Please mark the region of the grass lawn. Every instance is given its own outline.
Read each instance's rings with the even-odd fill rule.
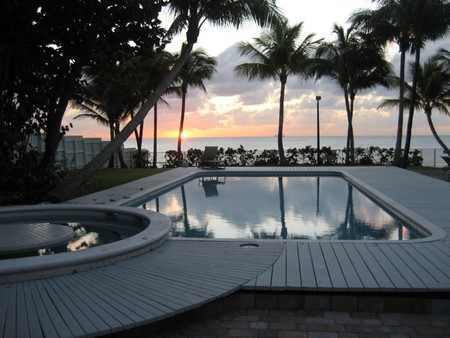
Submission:
[[[168,168],[159,168],[155,169],[151,168],[144,168],[140,169],[101,169],[96,173],[84,184],[74,191],[70,198],[71,199],[75,198],[123,184],[145,177],[160,173],[170,169]]]
[[[420,166],[415,166],[413,167],[408,167],[408,169],[417,173],[431,177],[445,181],[450,182],[450,169],[445,172],[444,172],[443,168],[428,167]]]

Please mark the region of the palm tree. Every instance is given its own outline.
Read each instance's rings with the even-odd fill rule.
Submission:
[[[411,19],[409,15],[410,11],[407,10],[408,6],[412,5],[412,0],[378,0],[380,7],[375,10],[365,10],[355,13],[351,18],[352,24],[370,33],[373,38],[377,39],[380,45],[384,45],[389,41],[393,41],[398,44],[400,55],[400,72],[399,103],[399,109],[397,125],[397,132],[394,159],[394,164],[400,167],[402,146],[403,126],[404,102],[404,84],[405,76],[406,54],[411,45],[410,34],[410,25]]]
[[[182,99],[180,123],[177,146],[178,165],[181,166],[183,158],[181,147],[182,143],[182,135],[184,126],[185,110],[187,91],[188,87],[198,88],[206,93],[206,88],[204,85],[203,81],[211,79],[212,76],[215,71],[216,62],[215,58],[208,56],[206,52],[200,49],[193,51],[181,70],[178,74],[177,79],[179,83],[178,90],[178,94]]]
[[[245,21],[252,19],[261,26],[267,25],[281,16],[274,0],[218,0],[214,1],[206,0],[171,0],[168,4],[170,10],[176,17],[173,24],[171,32],[179,32],[186,27],[186,43],[183,47],[179,58],[169,73],[144,103],[134,117],[122,130],[113,141],[103,148],[99,154],[82,169],[78,171],[52,191],[47,194],[46,199],[54,201],[61,201],[68,197],[72,191],[84,182],[97,171],[114,151],[118,149],[133,132],[146,116],[150,110],[175,78],[188,58],[199,36],[201,27],[207,21],[216,26],[226,26],[230,25],[239,28]]]
[[[447,50],[441,47],[435,56],[435,60],[436,60],[442,64],[445,68],[447,72],[450,72],[450,51]]]
[[[99,66],[85,67],[84,72],[86,79],[77,89],[77,98],[73,101],[75,106],[86,112],[77,115],[74,119],[83,118],[90,118],[95,120],[101,124],[109,127],[111,142],[119,132],[120,134],[120,124],[127,119],[132,111],[138,104],[138,97],[135,93],[145,84],[139,83],[140,72],[132,72],[136,67],[136,60],[134,56],[121,53],[120,58],[122,62],[114,63],[105,63]],[[119,147],[117,150],[122,169],[127,167]],[[109,167],[114,167],[114,158],[112,153],[110,159]]]
[[[450,150],[438,135],[436,130],[432,121],[432,110],[438,110],[450,117],[450,113],[448,109],[450,105],[450,73],[444,64],[437,61],[437,56],[425,62],[424,64],[417,67],[414,63],[410,63],[409,71],[412,74],[417,71],[417,80],[416,99],[414,103],[417,109],[423,110],[426,115],[428,123],[432,133],[436,140],[447,154],[450,155]],[[386,107],[397,106],[399,100],[391,99],[383,102],[379,108]],[[405,84],[408,95],[413,90],[411,85]],[[394,78],[393,83],[397,88],[399,85],[399,78]],[[409,99],[405,99],[405,105],[409,107],[413,101]]]
[[[386,77],[391,71],[380,46],[371,42],[369,37],[352,26],[346,31],[340,26],[335,24],[333,32],[336,36],[335,41],[322,43],[317,50],[315,64],[311,67],[317,78],[325,76],[331,79],[343,90],[347,115],[348,124],[346,154],[345,165],[354,164],[354,136],[353,127],[354,103],[356,95],[360,91],[375,87],[377,85],[388,85]]]
[[[420,64],[421,49],[424,48],[426,41],[434,41],[446,35],[450,28],[450,3],[446,0],[423,0],[419,1],[414,1],[412,16],[415,20],[411,23],[412,37],[411,53],[415,53],[415,67],[412,77],[412,84],[408,118],[407,131],[405,139],[405,154],[403,158],[402,168],[407,168],[408,156],[411,140],[415,102],[417,93],[418,75]]]
[[[249,80],[260,79],[262,80],[272,78],[280,81],[279,115],[278,132],[278,149],[281,165],[286,165],[287,161],[285,157],[283,145],[284,103],[285,90],[288,77],[291,75],[301,75],[306,77],[309,74],[306,72],[308,64],[311,61],[310,56],[320,40],[313,40],[315,34],[309,34],[302,42],[298,43],[302,27],[304,22],[290,26],[286,19],[274,23],[269,30],[265,32],[258,38],[254,39],[255,45],[248,43],[240,43],[239,47],[242,55],[247,56],[255,62],[245,63],[238,65],[235,69],[235,73],[239,76],[247,77]]]
[[[148,97],[170,71],[171,68],[176,61],[176,57],[169,52],[165,51],[158,51],[155,56],[152,67],[150,72],[144,75],[149,83],[145,88],[146,90],[141,95],[143,99],[142,105]],[[168,102],[162,96],[177,92],[173,86],[167,88],[163,94],[153,106],[154,115],[153,124],[153,152],[152,167],[157,168],[158,128],[158,105],[161,104],[169,106]],[[142,141],[143,134],[141,130],[140,137],[140,142],[138,142],[138,154],[140,145]],[[140,126],[143,130],[143,120]],[[137,134],[135,139],[138,140]]]
[[[114,116],[114,114],[110,114],[102,109],[101,104],[93,102],[87,102],[87,99],[82,102],[78,103],[74,103],[75,108],[76,107],[86,112],[75,115],[74,119],[87,118],[93,119],[101,125],[109,127],[110,133],[110,140],[113,140],[117,131],[120,131],[120,120],[122,120],[126,117],[123,113],[118,116]],[[127,166],[123,158],[120,148],[117,152],[120,163],[122,168],[126,168]],[[108,166],[110,168],[114,168],[114,158],[113,154],[110,158]]]
[[[401,151],[403,127],[405,69],[406,65],[405,55],[408,50],[415,54],[415,64],[420,65],[420,52],[427,40],[435,40],[445,35],[449,31],[450,9],[448,0],[376,0],[380,4],[379,8],[373,11],[363,11],[356,14],[351,18],[354,23],[363,24],[364,27],[369,29],[380,42],[393,40],[398,43],[401,55],[400,62],[400,85],[399,92],[400,98],[396,145],[395,149],[394,162],[395,165],[406,167],[407,160],[410,144],[414,110],[414,104],[410,105],[404,155],[402,161],[401,156]],[[413,75],[413,81],[411,95],[411,101],[415,100],[417,81],[415,77],[417,68]]]

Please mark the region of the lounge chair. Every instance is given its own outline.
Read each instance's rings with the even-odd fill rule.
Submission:
[[[218,185],[222,185],[225,184],[225,177],[221,178],[217,177],[201,177],[203,178],[199,178],[199,183],[203,188],[205,193],[205,197],[214,197],[219,196]]]
[[[218,159],[218,147],[216,146],[206,146],[203,154],[200,160],[200,167],[202,168],[221,169],[225,169],[224,164],[221,160]]]

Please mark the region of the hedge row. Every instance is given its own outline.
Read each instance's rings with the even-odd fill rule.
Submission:
[[[228,147],[225,151],[224,147],[219,149],[219,158],[224,162],[226,166],[259,166],[280,165],[278,150],[266,150],[260,151],[256,150],[246,150],[242,145],[236,149]],[[372,147],[366,148],[357,147],[355,150],[355,165],[374,165],[383,166],[393,161],[394,157],[394,148],[388,148]],[[317,165],[317,149],[310,146],[303,148],[291,148],[286,151],[286,158],[289,165]],[[322,147],[320,153],[321,165],[343,165],[345,162],[346,149],[340,150],[332,150],[331,147]],[[189,166],[198,166],[203,152],[203,150],[191,148],[183,155]],[[423,159],[419,150],[414,150],[409,152],[408,165],[422,165]],[[173,150],[165,152],[166,167],[177,167],[177,152]]]

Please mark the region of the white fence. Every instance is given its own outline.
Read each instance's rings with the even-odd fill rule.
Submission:
[[[63,164],[69,169],[80,169],[94,158],[109,141],[104,141],[100,138],[85,138],[81,136],[64,136],[60,142],[57,152],[57,161]],[[445,155],[442,149],[419,149],[423,158],[423,165],[441,168],[446,165],[445,161],[440,157]],[[138,151],[134,148],[124,148],[122,145],[122,153],[125,162],[129,168],[135,167],[135,156]],[[29,142],[30,148],[44,154],[45,146],[44,135],[39,136],[31,136]],[[166,163],[165,156],[165,152],[157,152],[157,163],[158,167],[162,167]],[[115,153],[114,167],[119,168],[120,164],[117,153]],[[104,166],[108,167],[108,161]]]
[[[67,169],[79,169],[83,167],[95,157],[108,143],[108,141],[104,141],[100,138],[85,138],[81,136],[64,136],[61,140],[58,147],[56,158],[56,160],[64,165]],[[44,135],[39,136],[31,136],[29,140],[29,148],[35,150],[43,154],[45,150],[45,142]],[[122,148],[122,152],[124,160],[128,167],[131,168],[135,167],[134,155],[138,152],[135,148]],[[117,153],[115,153],[114,167],[119,168],[120,164]],[[104,167],[108,167],[108,162],[105,162]]]

